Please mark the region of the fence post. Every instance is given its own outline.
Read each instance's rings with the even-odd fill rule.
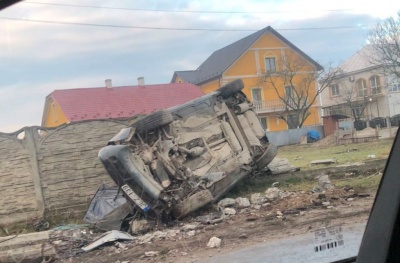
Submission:
[[[44,216],[45,207],[41,181],[39,168],[37,156],[37,146],[36,141],[38,133],[37,128],[33,127],[24,127],[25,134],[24,143],[29,155],[31,170],[32,177],[36,199],[37,207],[40,216]]]

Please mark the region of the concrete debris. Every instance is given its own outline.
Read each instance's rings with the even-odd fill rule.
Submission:
[[[265,192],[265,196],[268,200],[272,200],[271,201],[276,199],[279,198],[280,195],[282,191],[279,188],[275,187],[270,187],[272,188],[268,188]]]
[[[146,234],[142,236],[140,236],[137,238],[137,242],[140,244],[144,244],[149,243],[154,239],[154,235],[150,233]]]
[[[312,165],[327,164],[332,164],[336,163],[336,159],[324,159],[320,160],[315,160],[310,163]]]
[[[112,230],[112,231],[107,232],[101,237],[100,238],[84,247],[82,247],[82,250],[86,252],[94,249],[104,244],[109,242],[113,242],[119,240],[132,240],[135,238],[128,234],[128,233],[116,230]]]
[[[218,206],[225,207],[231,207],[235,205],[235,199],[231,198],[224,198],[226,199],[221,199],[223,200],[219,201]]]
[[[181,232],[179,231],[181,230],[177,230],[171,229],[173,230],[167,230],[166,232],[168,237],[174,237]]]
[[[226,207],[228,208],[224,208],[224,211],[225,215],[235,215],[236,214],[236,210],[233,208]]]
[[[328,175],[324,174],[317,176],[318,182],[318,188],[321,190],[330,190],[335,188],[333,184],[330,182],[329,177]]]
[[[154,257],[158,255],[160,253],[157,251],[149,251],[144,253],[146,257]]]
[[[250,207],[250,202],[248,198],[238,197],[237,199],[236,197],[235,203],[236,201],[236,206],[239,208],[243,208]]]
[[[278,210],[277,212],[276,210],[276,215],[279,216],[283,216],[283,213],[282,212]]]
[[[335,207],[333,206],[328,206],[325,208],[329,209],[333,209]]]
[[[217,237],[213,236],[215,237],[210,238],[209,243],[208,241],[207,247],[212,248],[219,248],[221,245],[221,239]]]
[[[196,232],[195,230],[190,230],[192,231],[188,231],[187,234],[189,236],[195,236]]]
[[[252,207],[256,210],[260,210],[261,209],[261,205],[255,205]]]
[[[260,205],[266,202],[268,200],[263,196],[260,194],[262,193],[255,193],[250,196],[250,200],[251,204],[256,205]]]
[[[194,230],[198,228],[198,224],[186,224],[180,228],[182,229],[180,230],[185,231]]]
[[[330,204],[330,202],[322,202],[322,205],[325,206],[329,206]]]
[[[353,201],[355,199],[353,198],[348,198],[345,200],[349,201]]]
[[[154,238],[157,239],[165,239],[167,236],[168,235],[166,231],[157,231],[153,233]]]
[[[132,220],[130,223],[130,225],[131,233],[135,235],[142,234],[147,232],[153,228],[153,226],[148,220],[144,219],[139,219],[141,220]]]
[[[291,172],[300,170],[298,169],[300,168],[291,165],[288,160],[287,158],[281,158],[275,157],[272,161],[268,166],[268,168],[272,175],[276,175]]]
[[[368,155],[367,158],[370,159],[375,159],[376,157],[376,155],[372,154],[370,155]]]

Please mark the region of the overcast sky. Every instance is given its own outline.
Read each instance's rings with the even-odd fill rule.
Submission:
[[[325,65],[331,62],[337,64],[345,60],[365,44],[365,37],[369,28],[382,19],[395,15],[400,8],[400,1],[387,0],[375,1],[366,0],[354,1],[279,0],[273,1],[259,0],[249,1],[233,0],[227,1],[174,1],[144,0],[140,1],[38,0],[19,3],[0,12],[0,132],[12,132],[24,126],[40,125],[45,97],[55,89],[62,89],[104,86],[104,79],[111,78],[114,86],[136,85],[137,77],[144,76],[146,84],[169,83],[175,70],[194,70],[214,51],[269,25],[321,64]],[[205,30],[163,30],[159,28],[200,29]],[[142,29],[134,27],[147,27],[159,29]],[[217,29],[229,31],[209,31]]]

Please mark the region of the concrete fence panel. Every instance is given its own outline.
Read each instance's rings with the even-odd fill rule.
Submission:
[[[296,144],[300,143],[301,139],[302,136],[306,136],[309,131],[312,130],[319,132],[321,139],[324,138],[323,126],[321,125],[317,125],[319,126],[308,126],[297,129],[292,129],[281,131],[272,132],[268,132],[266,133],[268,138],[270,142],[278,146],[282,146]]]
[[[134,118],[126,120],[105,120],[87,121],[70,124],[51,129],[40,127],[26,127],[14,133],[0,133],[0,224],[12,223],[34,217],[41,217],[48,213],[66,213],[70,211],[84,211],[89,201],[102,182],[113,184],[98,158],[98,152],[120,129],[125,127],[135,119]]]

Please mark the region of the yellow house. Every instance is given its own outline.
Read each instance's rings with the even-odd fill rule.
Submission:
[[[176,83],[185,82],[192,83],[200,87],[205,94],[214,91],[225,84],[238,78],[242,79],[245,85],[243,92],[251,99],[263,125],[267,131],[277,131],[295,127],[291,127],[282,117],[288,119],[291,113],[287,109],[286,103],[281,100],[291,92],[293,88],[297,91],[300,84],[306,82],[307,73],[316,72],[324,69],[316,62],[272,28],[269,26],[216,51],[201,64],[196,70],[182,71],[175,71],[171,82]],[[281,72],[287,70],[289,66],[281,61],[295,61],[298,65],[300,60],[304,65],[292,81],[290,87],[284,77],[276,77],[273,85],[265,81],[261,81],[263,76],[270,72]],[[308,126],[320,124],[318,97],[312,104],[308,111],[309,115],[304,122],[303,126]],[[308,90],[308,99],[315,97],[317,84],[314,78]]]

